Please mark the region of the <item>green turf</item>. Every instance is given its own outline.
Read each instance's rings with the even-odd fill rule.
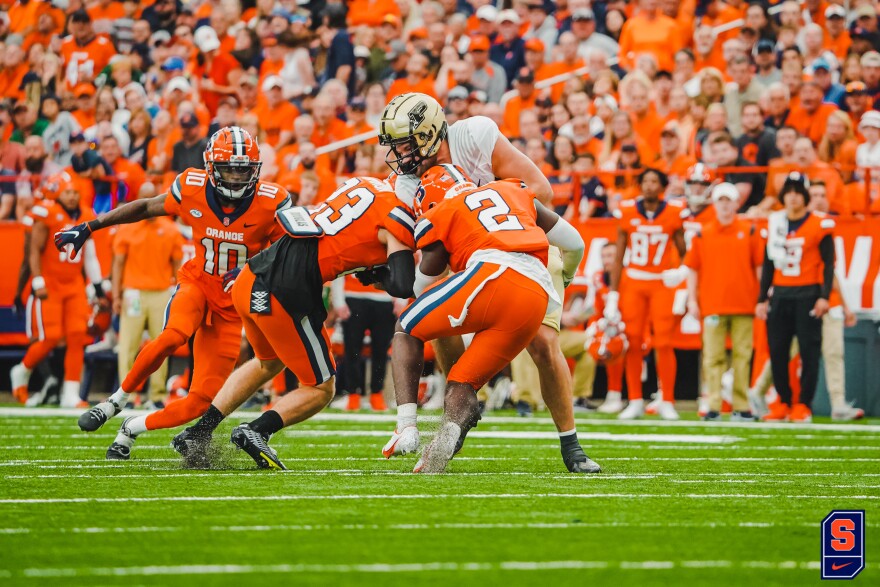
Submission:
[[[553,438],[495,438],[474,434],[444,476],[411,475],[415,457],[381,459],[380,450],[393,423],[320,418],[280,433],[272,441],[290,472],[257,471],[245,454],[224,448],[224,470],[185,471],[167,444],[174,432],[161,431],[141,436],[128,463],[107,463],[103,453],[115,434],[118,419],[91,436],[78,431],[74,416],[0,416],[0,581],[4,585],[193,585],[196,580],[212,585],[301,584],[478,585],[802,585],[819,583],[820,522],[831,509],[867,509],[867,567],[855,582],[877,585],[880,569],[874,545],[880,543],[880,421],[869,427],[747,427],[693,423],[672,427],[656,421],[636,426],[594,417],[578,421],[584,447],[605,469],[599,476],[566,475]],[[484,419],[477,432],[553,432],[549,420]],[[724,437],[724,444],[711,444],[700,436]],[[234,418],[217,435],[225,441]],[[630,435],[663,435],[667,442]]]

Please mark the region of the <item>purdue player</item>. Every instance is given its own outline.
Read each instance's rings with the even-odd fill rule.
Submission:
[[[407,93],[396,97],[385,107],[379,122],[379,143],[390,148],[387,162],[396,175],[395,190],[398,198],[412,207],[421,175],[433,166],[443,164],[458,165],[479,187],[499,178],[519,177],[542,203],[549,206],[552,196],[551,186],[538,167],[503,136],[494,122],[481,116],[465,119],[448,126],[440,104],[434,99],[422,93]],[[588,473],[592,468],[577,439],[573,411],[571,377],[558,340],[561,313],[559,309],[547,316],[527,348],[539,371],[543,398],[550,411],[560,437],[564,461],[571,472]],[[394,434],[383,450],[385,457],[412,452],[418,450],[419,440],[416,422],[417,398],[413,395],[397,391],[398,421]],[[438,359],[448,367],[463,351],[459,337],[438,346]],[[548,266],[557,292],[562,297],[561,256],[557,248],[551,248]]]
[[[136,436],[147,430],[177,427],[202,415],[233,369],[239,353],[242,323],[224,286],[224,276],[232,270],[243,267],[248,258],[265,248],[284,233],[274,220],[276,213],[291,206],[288,192],[279,185],[258,181],[261,164],[257,142],[243,129],[234,126],[220,129],[209,140],[204,155],[205,169],[189,168],[178,176],[167,194],[126,204],[93,220],[55,234],[56,248],[79,250],[95,230],[164,215],[179,215],[192,229],[197,254],[178,271],[178,285],[166,309],[166,320],[163,332],[143,348],[119,389],[108,399],[83,414],[78,423],[83,431],[95,431],[124,408],[130,394],[141,387],[149,376],[179,347],[195,336],[193,348],[194,370],[191,386],[187,397],[149,415],[126,418],[106,455],[109,460],[128,460]]]

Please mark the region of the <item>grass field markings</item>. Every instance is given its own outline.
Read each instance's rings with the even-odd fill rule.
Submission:
[[[730,569],[735,568],[777,570],[817,570],[821,567],[819,561],[762,561],[694,560],[602,561],[564,560],[559,561],[448,562],[347,564],[283,564],[261,565],[249,564],[150,566],[110,567],[28,568],[19,573],[26,578],[105,577],[145,576],[175,576],[221,574],[227,575],[270,574],[343,574],[347,573],[380,574],[431,572],[537,571],[618,569],[622,571],[649,571],[687,569]],[[880,565],[868,563],[867,568],[876,568]]]
[[[568,493],[512,493],[506,494],[477,493],[473,494],[367,494],[321,495],[213,496],[89,497],[57,498],[21,498],[0,499],[0,503],[22,505],[35,504],[86,503],[105,503],[188,502],[263,501],[323,501],[371,500],[472,499],[650,499],[654,498],[669,499],[670,494],[628,493],[592,493],[588,494]],[[684,499],[823,499],[838,500],[843,498],[839,495],[782,495],[737,493],[735,494],[677,494],[676,497]],[[849,495],[846,499],[880,500],[880,495]]]

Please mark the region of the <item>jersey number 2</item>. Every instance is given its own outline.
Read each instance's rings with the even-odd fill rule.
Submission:
[[[481,208],[487,202],[492,205],[480,211],[478,215],[478,220],[489,232],[522,230],[523,226],[515,215],[509,214],[511,210],[507,203],[497,191],[490,189],[484,189],[468,195],[465,199],[465,203],[471,211]]]
[[[219,246],[216,240],[205,236],[200,242],[205,248],[205,264],[204,271],[209,274],[221,276],[234,267],[243,268],[248,258],[248,248],[243,244],[220,241]],[[230,253],[235,254],[235,265],[231,268],[229,264]]]

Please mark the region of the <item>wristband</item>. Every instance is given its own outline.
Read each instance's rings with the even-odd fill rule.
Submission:
[[[45,281],[43,277],[38,275],[33,277],[31,282],[32,290],[37,291],[35,290],[45,289]]]
[[[607,308],[611,308],[616,311],[618,309],[619,295],[619,291],[610,291],[606,294],[605,303]]]
[[[91,233],[101,228],[101,226],[100,221],[96,218],[97,219],[87,222],[86,223],[86,227],[89,229],[90,233]]]

